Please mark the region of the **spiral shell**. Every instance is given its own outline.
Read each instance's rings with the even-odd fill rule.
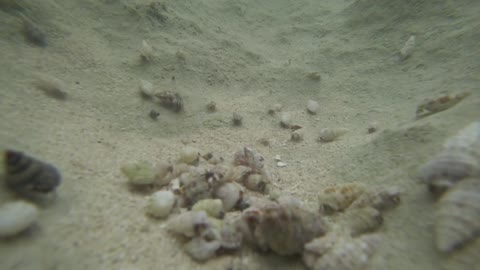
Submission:
[[[349,131],[345,128],[325,128],[320,131],[320,136],[319,134],[318,140],[322,142],[331,142],[337,139]]]
[[[261,209],[255,209],[245,210],[242,218],[248,229],[247,237],[252,238],[253,235],[253,240],[260,248],[269,249],[280,255],[290,255],[302,253],[304,244],[310,241],[314,238],[323,235],[326,231],[326,227],[319,215],[307,211],[301,208],[276,205],[272,205]]]
[[[375,231],[383,224],[383,218],[381,214],[377,209],[370,207],[364,207],[366,208],[354,209],[346,213],[345,222],[347,228],[351,236],[355,237],[362,234]]]
[[[356,208],[371,207],[379,211],[384,211],[396,207],[400,202],[400,196],[401,192],[399,188],[394,186],[389,187],[379,187],[370,189],[363,193],[351,204],[350,208]]]
[[[441,195],[444,191],[452,186],[457,182],[468,177],[475,177],[480,176],[480,121],[475,121],[461,130],[454,136],[448,139],[444,144],[443,150],[435,157],[419,168],[417,178],[428,185],[430,190],[436,195]]]
[[[370,260],[373,256],[381,241],[381,237],[376,234],[367,234],[369,235],[364,235],[357,238],[338,238],[333,247],[329,249],[326,253],[318,259],[316,261],[310,269],[315,270],[356,270],[365,269],[368,265]]]
[[[5,155],[5,163],[6,171],[5,180],[8,187],[17,192],[28,194],[39,194],[53,192],[61,182],[61,176],[58,170],[54,166],[13,150],[6,150]]]
[[[436,243],[439,250],[446,252],[450,252],[463,246],[480,235],[480,178],[469,178],[460,182],[452,189],[445,194],[443,196],[438,203],[436,213],[436,225],[435,229],[436,237]]]
[[[354,200],[356,200],[359,196],[365,192],[365,186],[354,183],[348,183],[348,184],[332,186],[327,188],[322,191],[318,198],[319,202],[320,212],[328,215],[336,213],[334,212],[342,211],[351,205]]]

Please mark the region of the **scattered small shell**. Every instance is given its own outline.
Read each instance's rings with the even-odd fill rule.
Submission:
[[[281,156],[279,155],[275,155],[274,158],[275,161],[281,161]]]
[[[145,161],[143,161],[138,163],[132,164],[123,165],[121,168],[122,173],[127,177],[130,184],[137,185],[149,185],[154,183],[156,179],[156,175],[154,170],[151,164]]]
[[[254,241],[260,249],[269,249],[280,255],[286,255],[301,254],[303,250],[305,243],[309,242],[316,237],[323,235],[326,231],[326,227],[319,215],[300,208],[285,206],[276,205],[258,209],[252,209],[244,211],[242,215],[242,220],[246,225],[243,229],[248,229],[244,233],[247,238]]]
[[[319,134],[318,140],[322,142],[331,142],[337,139],[349,131],[345,128],[325,128],[320,131],[320,136]]]
[[[0,208],[0,238],[5,237],[9,237],[14,236],[31,227],[33,223],[37,220],[39,214],[38,209],[35,205],[24,201],[16,201],[14,202],[10,202],[3,204]]]
[[[417,118],[422,118],[448,109],[454,106],[467,97],[472,94],[470,92],[463,92],[452,95],[442,95],[438,97],[434,98],[426,98],[417,106],[416,115]]]
[[[371,207],[379,211],[383,211],[391,209],[399,205],[401,192],[399,188],[394,186],[389,187],[380,187],[369,189],[362,193],[350,206],[350,208],[356,208]]]
[[[299,142],[303,140],[304,136],[304,134],[303,129],[299,129],[292,131],[291,136],[291,140],[295,142]]]
[[[355,237],[362,234],[376,231],[383,223],[383,218],[380,212],[374,208],[370,207],[363,207],[365,208],[355,209],[347,212],[344,219],[349,232],[352,237]]]
[[[49,75],[42,73],[34,73],[33,76],[34,78],[33,85],[37,88],[45,93],[46,95],[59,100],[65,100],[67,97],[66,87],[63,81],[59,79]]]
[[[213,101],[209,102],[206,106],[207,112],[211,112],[210,113],[218,111],[217,110],[216,103]]]
[[[225,183],[218,188],[215,193],[216,197],[222,200],[224,211],[227,212],[233,209],[241,200],[243,196],[243,192],[239,186],[235,183]]]
[[[367,133],[370,134],[374,133],[378,130],[378,126],[379,126],[378,122],[374,121],[375,122],[370,122],[367,127]]]
[[[167,221],[166,226],[168,230],[174,233],[183,235],[189,237],[199,236],[203,231],[207,229],[210,225],[208,217],[205,211],[188,211],[172,217]]]
[[[317,259],[314,264],[309,268],[312,270],[356,270],[365,269],[368,265],[376,250],[380,244],[381,240],[380,236],[376,234],[368,234],[355,238],[341,237],[337,238],[333,247],[329,247],[324,255]]]
[[[284,162],[283,162],[280,161],[276,163],[277,167],[281,167],[279,168],[285,167],[288,165]]]
[[[401,48],[399,52],[401,62],[405,60],[412,55],[415,49],[416,42],[416,38],[415,35],[411,35],[405,43],[403,47]]]
[[[43,31],[33,22],[25,16],[21,14],[23,25],[23,33],[26,40],[27,41],[35,45],[40,47],[44,47],[47,45],[46,38],[44,31]]]
[[[308,100],[307,105],[307,111],[311,114],[316,114],[318,111],[320,107],[320,106],[317,101],[312,100]]]
[[[234,126],[241,126],[243,122],[243,117],[239,114],[235,112],[232,115],[232,122]]]
[[[172,210],[175,204],[175,196],[172,191],[162,190],[154,193],[151,196],[146,210],[149,215],[156,218],[164,218],[168,216]]]
[[[469,178],[457,183],[453,189],[444,194],[438,203],[436,213],[436,225],[435,229],[436,237],[436,243],[439,250],[445,252],[449,252],[462,247],[476,238],[480,235],[480,178]]]
[[[180,112],[184,110],[184,104],[183,99],[180,95],[180,94],[169,91],[162,91],[164,92],[159,92],[154,94],[154,97],[157,102],[161,105],[170,110],[176,112]]]
[[[5,169],[6,173],[5,177],[5,181],[8,187],[17,192],[27,195],[38,193],[47,193],[52,192],[57,188],[61,181],[61,176],[58,170],[52,165],[36,159],[19,152],[12,150],[5,150]]]
[[[350,206],[359,196],[365,192],[365,186],[354,183],[348,183],[350,184],[337,185],[327,188],[322,191],[318,197],[319,203],[319,207],[320,213],[330,215],[343,210]]]
[[[154,88],[152,83],[148,81],[144,80],[140,80],[139,88],[140,92],[140,93],[143,98],[150,99],[153,97],[154,93]]]
[[[283,112],[280,117],[280,125],[284,128],[290,128],[292,126],[292,122],[290,113],[286,112]]]
[[[185,146],[181,151],[179,161],[189,165],[194,164],[197,162],[198,162],[200,155],[201,157],[200,151],[199,149],[189,146]]]
[[[140,56],[143,63],[144,61],[144,63],[152,61],[154,57],[154,52],[153,47],[144,40],[142,40],[142,46],[140,50]]]
[[[219,218],[223,217],[224,213],[223,208],[223,204],[221,200],[219,199],[205,199],[199,201],[192,207],[192,211],[204,211],[210,216],[215,218]]]
[[[156,111],[158,110],[152,109],[151,109],[149,113],[149,117],[153,120],[157,120],[160,115],[160,112]]]

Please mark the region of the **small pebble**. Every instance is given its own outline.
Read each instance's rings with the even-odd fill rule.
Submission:
[[[284,167],[285,167],[288,165],[285,163],[280,161],[276,163],[277,167],[281,167],[279,168]]]
[[[308,100],[307,105],[307,111],[311,114],[316,114],[318,111],[320,107],[320,106],[317,101],[312,100]]]
[[[281,126],[285,128],[290,128],[292,126],[292,122],[290,114],[286,112],[285,112],[281,114],[280,121]]]
[[[274,159],[277,161],[281,161],[281,156],[279,155],[275,155]]]

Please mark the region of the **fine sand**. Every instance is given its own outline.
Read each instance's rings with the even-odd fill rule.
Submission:
[[[369,269],[403,270],[408,269],[437,270],[445,263],[445,256],[436,251],[432,229],[434,203],[424,187],[412,179],[415,169],[439,150],[444,140],[469,123],[480,118],[480,1],[470,0],[449,1],[357,0],[238,1],[230,0],[184,1],[62,0],[24,1],[0,0],[0,147],[20,150],[55,164],[64,175],[56,202],[42,208],[38,224],[23,236],[0,241],[0,269],[226,269],[239,253],[223,255],[204,263],[195,262],[182,252],[180,243],[162,227],[163,222],[150,219],[143,214],[147,196],[130,191],[119,169],[122,164],[143,160],[153,162],[176,159],[181,148],[186,144],[230,158],[235,151],[246,145],[252,145],[263,154],[274,175],[276,191],[297,196],[312,210],[316,208],[318,191],[329,184],[355,181],[369,185],[396,185],[404,190],[401,206],[387,213],[381,230],[384,240]],[[174,113],[141,98],[137,90],[140,79],[148,80],[160,91],[175,91],[184,97],[185,112]],[[421,99],[469,90],[472,95],[450,109],[418,120],[413,117]],[[241,253],[246,269],[305,269],[300,260],[259,253],[247,249]],[[52,99],[33,86],[34,72],[44,73],[64,81],[67,100]],[[279,125],[279,116],[268,116],[267,109],[280,102],[285,112],[291,113],[294,123],[304,127],[305,139],[299,143],[289,142],[290,132]],[[42,48],[27,42],[22,33],[21,12],[45,32],[47,45]],[[350,129],[341,139],[330,143],[317,143],[318,132],[325,127],[342,127]],[[411,35],[416,35],[416,49],[411,57],[401,62],[397,53]],[[143,39],[155,49],[152,63],[142,64],[139,57]],[[321,109],[315,116],[307,113],[306,104],[309,99],[318,101]],[[234,111],[243,116],[243,127],[232,127],[231,118]],[[379,122],[379,132],[367,134],[368,122]],[[218,112],[207,113],[205,107],[211,101],[217,102]],[[278,154],[288,166],[277,169],[273,157]],[[161,112],[157,122],[147,116],[152,107]],[[0,202],[11,200],[12,195],[1,189]],[[312,71],[322,74],[319,82],[306,77]],[[270,146],[258,144],[260,138],[269,139]]]

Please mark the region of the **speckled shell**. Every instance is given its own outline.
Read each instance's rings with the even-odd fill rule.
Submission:
[[[400,198],[401,192],[398,187],[393,186],[391,187],[378,187],[370,189],[361,194],[351,205],[350,208],[356,208],[371,207],[379,211],[384,211],[396,207],[400,202]]]
[[[322,142],[331,142],[337,139],[349,131],[345,128],[325,128],[320,131],[320,136],[319,134],[318,140]]]
[[[8,187],[17,192],[30,194],[31,193],[48,193],[54,191],[60,183],[61,179],[61,176],[59,172],[54,166],[13,150],[6,150],[5,155],[5,166],[6,170],[5,180]]]
[[[320,194],[318,198],[319,200],[319,209],[321,213],[329,215],[345,209],[350,206],[351,203],[358,198],[361,194],[365,192],[365,186],[354,183],[350,183],[348,184],[338,185],[326,188]]]
[[[440,251],[450,252],[463,246],[471,241],[480,235],[480,179],[476,178],[469,178],[457,183],[454,188],[450,190],[442,197],[438,203],[436,211],[436,225],[435,229],[437,246]]]
[[[318,214],[312,213],[300,208],[276,205],[274,206],[268,206],[262,209],[258,209],[256,212],[251,210],[247,211],[242,219],[248,224],[248,227],[254,238],[255,243],[261,248],[267,248],[280,255],[286,255],[301,254],[305,244],[313,239],[326,233],[326,226]]]
[[[381,214],[377,209],[370,207],[364,207],[366,208],[355,209],[349,210],[346,214],[344,218],[345,225],[350,235],[354,237],[362,234],[376,231],[383,223],[383,218]]]

